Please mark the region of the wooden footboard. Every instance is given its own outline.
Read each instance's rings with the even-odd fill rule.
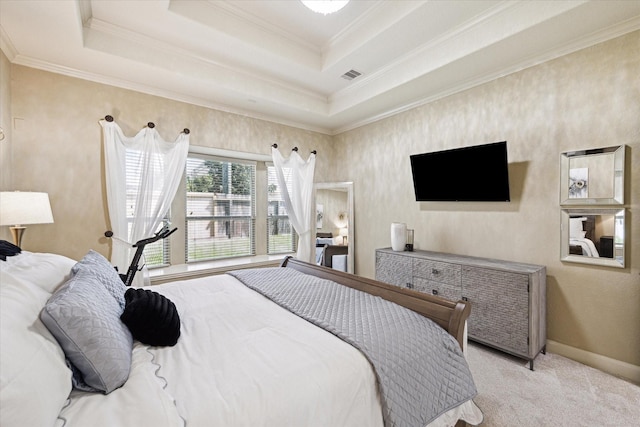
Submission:
[[[402,288],[370,279],[300,261],[292,257],[288,257],[283,260],[281,267],[292,268],[301,272],[333,281],[383,298],[408,308],[431,319],[452,335],[463,348],[465,320],[469,317],[471,308],[469,304],[462,301],[455,302],[409,289]]]

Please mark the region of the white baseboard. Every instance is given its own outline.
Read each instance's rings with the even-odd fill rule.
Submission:
[[[640,385],[640,366],[621,361],[598,354],[590,352],[551,340],[547,340],[547,344],[546,348],[548,352],[555,353],[611,374],[628,380]]]

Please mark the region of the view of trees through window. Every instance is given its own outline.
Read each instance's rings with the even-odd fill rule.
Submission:
[[[239,162],[188,157],[186,175],[186,261],[194,261],[251,255],[255,254],[255,164],[247,164]]]
[[[185,220],[185,262],[209,260],[239,256],[250,256],[256,253],[255,223],[256,219],[256,163],[239,160],[214,158],[190,153],[186,166],[186,184],[183,188],[186,203]],[[266,209],[267,235],[259,237],[266,240],[267,255],[295,252],[297,248],[297,236],[290,222],[283,198],[283,194],[277,180],[274,166],[267,166],[267,185],[260,191],[266,191],[267,206],[257,207],[262,210]],[[132,221],[136,201],[139,176],[136,159],[132,153],[127,160],[127,213]],[[146,247],[145,251],[146,265],[150,267],[170,264],[169,253],[169,239],[164,239]],[[291,186],[289,173],[285,170],[285,181]],[[170,224],[170,215],[166,216],[164,224]]]

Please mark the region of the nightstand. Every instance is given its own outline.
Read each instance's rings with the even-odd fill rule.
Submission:
[[[613,236],[601,236],[599,242],[599,253],[600,257],[613,258]]]

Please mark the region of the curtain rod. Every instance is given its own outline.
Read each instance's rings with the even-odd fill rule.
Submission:
[[[114,120],[114,118],[110,115],[106,115],[104,119],[108,122],[113,122]],[[146,126],[152,129],[156,126],[155,125],[153,122],[148,122]],[[183,133],[187,134],[187,136],[190,132],[191,131],[187,128],[184,128]]]
[[[277,149],[278,147],[279,146],[275,143],[271,145],[273,146],[272,147]],[[292,148],[292,151],[298,151],[298,147],[297,146]],[[317,155],[317,151],[316,150],[312,150],[311,153],[315,155]]]

